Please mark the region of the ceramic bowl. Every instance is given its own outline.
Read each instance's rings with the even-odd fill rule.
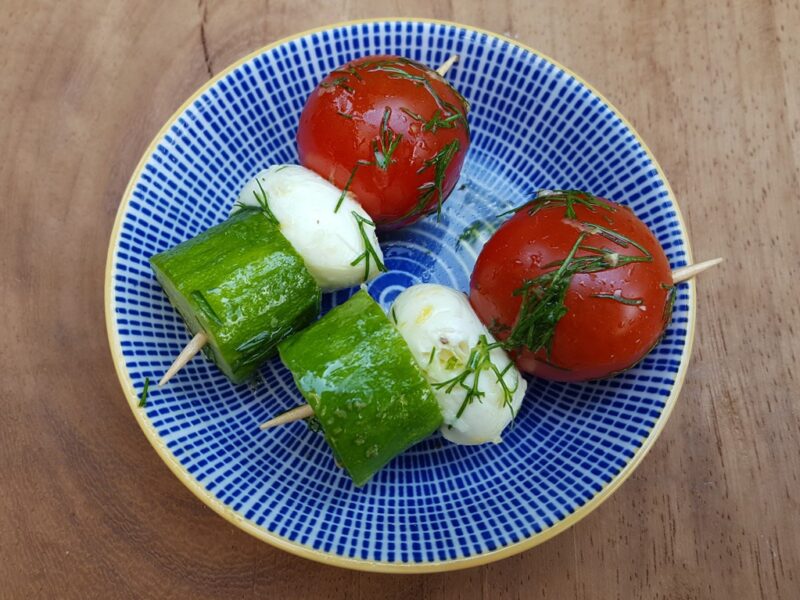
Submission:
[[[136,406],[146,377],[156,381],[190,337],[156,281],[147,259],[225,219],[244,182],[270,164],[297,161],[295,134],[305,98],[325,74],[350,59],[369,54],[399,54],[436,67],[455,52],[461,59],[446,76],[471,103],[472,142],[458,186],[446,203],[440,221],[431,216],[408,228],[381,237],[388,271],[369,284],[369,291],[385,308],[405,286],[434,281],[467,291],[471,269],[496,215],[531,198],[537,189],[579,188],[626,203],[654,230],[674,269],[690,261],[688,238],[677,204],[660,167],[630,124],[590,85],[553,60],[517,42],[489,32],[442,21],[383,21],[345,23],[288,37],[243,58],[202,87],[171,117],[146,151],[125,192],[111,238],[106,279],[107,326],[113,358],[125,395],[144,433],[171,470],[207,505],[246,532],[294,554],[332,564],[364,570],[420,572],[461,568],[495,560],[532,547],[572,525],[600,504],[631,474],[663,428],[678,395],[689,358],[694,326],[694,289],[692,283],[680,285],[672,322],[662,342],[640,365],[612,379],[571,385],[531,379],[524,405],[502,444],[464,447],[433,436],[395,459],[361,490],[335,464],[323,438],[300,422],[264,433],[257,425],[302,401],[289,373],[277,358],[262,367],[260,385],[232,385],[205,357],[197,357],[164,389],[152,388],[146,408]],[[325,296],[325,310],[348,299],[353,289]]]

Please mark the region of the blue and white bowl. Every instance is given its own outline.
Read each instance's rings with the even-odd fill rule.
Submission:
[[[637,367],[612,379],[582,384],[551,383],[533,378],[518,418],[501,445],[457,446],[433,436],[396,459],[361,490],[335,464],[322,436],[300,422],[264,433],[257,425],[303,400],[278,358],[263,366],[261,386],[234,386],[208,361],[198,356],[164,389],[151,389],[146,409],[136,407],[146,377],[156,381],[190,337],[154,278],[147,259],[225,219],[243,183],[270,164],[297,161],[295,133],[305,98],[325,74],[346,61],[368,54],[398,53],[436,67],[456,52],[461,59],[447,76],[471,103],[472,144],[457,189],[445,204],[440,222],[433,217],[382,238],[388,272],[371,283],[370,292],[385,308],[407,285],[431,281],[466,290],[473,263],[498,214],[529,199],[537,189],[579,188],[629,204],[656,234],[675,269],[691,259],[686,230],[666,178],[643,142],[619,113],[584,81],[541,53],[501,36],[448,22],[416,21],[356,21],[296,35],[267,46],[226,69],[192,96],[167,123],[144,154],[123,197],[110,242],[106,279],[106,311],[110,346],[123,390],[144,433],[171,470],[207,505],[249,534],[300,556],[355,569],[416,572],[468,567],[509,556],[538,544],[580,520],[606,498],[630,475],[661,431],[678,396],[688,362],[694,329],[694,289],[691,283],[680,285],[672,322],[661,344]],[[346,301],[352,290],[327,296],[324,308]]]

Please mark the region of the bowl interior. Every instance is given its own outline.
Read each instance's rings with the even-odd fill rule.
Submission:
[[[451,24],[426,22],[369,22],[343,25],[295,37],[261,51],[227,71],[185,106],[156,140],[132,180],[121,209],[110,250],[107,304],[111,344],[121,379],[133,407],[146,377],[157,380],[188,339],[187,331],[153,277],[147,258],[225,219],[243,183],[269,164],[297,161],[294,137],[305,97],[328,71],[357,56],[392,52],[436,66],[454,52],[462,58],[447,76],[471,103],[472,142],[459,185],[445,205],[440,222],[432,216],[409,228],[381,237],[389,272],[370,283],[369,291],[385,307],[408,285],[432,280],[465,291],[477,253],[497,223],[495,215],[530,198],[537,189],[581,188],[629,204],[657,235],[674,268],[685,264],[688,251],[677,209],[659,169],[626,123],[591,89],[548,59],[494,35]],[[471,564],[500,549],[526,547],[571,522],[615,488],[659,431],[680,386],[693,324],[691,286],[680,286],[672,322],[662,343],[639,366],[615,378],[584,384],[561,384],[532,379],[520,414],[500,445],[462,447],[433,436],[396,459],[363,489],[355,489],[333,460],[323,438],[299,423],[262,433],[257,424],[302,401],[288,372],[276,358],[265,366],[256,385],[233,386],[204,358],[196,358],[165,389],[152,389],[146,409],[134,409],[147,435],[177,474],[207,503],[259,537],[303,555],[363,568],[438,568],[443,563]],[[325,309],[347,300],[352,289],[325,296]]]

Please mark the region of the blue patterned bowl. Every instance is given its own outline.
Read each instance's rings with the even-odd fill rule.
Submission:
[[[295,131],[306,96],[327,72],[358,55],[397,53],[436,66],[454,52],[462,58],[447,76],[472,104],[470,117],[473,139],[459,185],[444,207],[441,221],[431,218],[382,238],[388,272],[372,282],[369,291],[385,308],[405,286],[431,280],[465,291],[476,256],[489,234],[493,216],[530,198],[536,189],[580,188],[628,203],[656,234],[675,268],[691,260],[688,239],[676,202],[658,165],[632,127],[590,85],[540,53],[495,34],[451,23],[423,21],[375,21],[342,24],[283,39],[237,62],[200,89],[163,127],[143,156],[124,195],[111,238],[106,277],[106,312],[111,351],[124,392],[143,431],[166,464],[206,504],[247,533],[300,556],[356,569],[415,572],[453,569],[489,562],[532,547],[577,522],[613,492],[642,459],[662,429],[677,398],[689,358],[694,326],[694,290],[691,283],[680,286],[671,324],[663,341],[638,367],[611,379],[580,385],[532,380],[520,415],[500,446],[459,447],[434,436],[397,458],[363,489],[356,489],[335,463],[322,437],[300,422],[264,433],[258,424],[302,401],[287,370],[277,358],[263,367],[261,386],[234,386],[205,358],[196,358],[164,389],[152,389],[146,409],[136,407],[145,377],[157,380],[190,337],[154,278],[147,258],[225,219],[243,183],[269,164],[296,161]],[[342,302],[353,292],[349,290],[326,296],[325,309]]]

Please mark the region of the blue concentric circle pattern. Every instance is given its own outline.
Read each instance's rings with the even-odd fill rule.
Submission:
[[[532,378],[521,412],[501,444],[465,448],[433,436],[396,459],[363,489],[356,489],[332,457],[321,435],[300,422],[264,433],[258,424],[303,401],[289,373],[277,358],[264,366],[255,384],[234,386],[205,358],[195,358],[167,387],[151,390],[146,408],[135,408],[135,395],[148,377],[156,381],[188,340],[188,332],[155,280],[147,259],[225,219],[243,184],[267,165],[296,161],[295,132],[305,99],[324,74],[353,58],[374,53],[396,53],[436,67],[456,52],[461,59],[447,76],[471,103],[472,142],[461,179],[438,220],[433,215],[408,228],[381,236],[388,272],[370,283],[369,291],[385,308],[407,285],[433,281],[466,291],[477,253],[499,222],[496,215],[531,198],[537,189],[581,188],[628,204],[655,232],[674,267],[685,265],[690,253],[677,209],[658,167],[625,121],[584,83],[541,55],[485,32],[440,22],[383,21],[346,24],[301,35],[257,53],[221,76],[187,105],[161,134],[132,180],[111,241],[107,301],[110,340],[123,384],[144,429],[170,466],[213,507],[260,537],[306,556],[349,566],[384,569],[470,563],[504,549],[520,547],[564,523],[608,490],[658,430],[688,357],[693,320],[693,287],[680,286],[671,324],[662,342],[639,366],[614,378],[583,384],[552,383]],[[325,295],[324,310],[347,300],[353,289]]]

